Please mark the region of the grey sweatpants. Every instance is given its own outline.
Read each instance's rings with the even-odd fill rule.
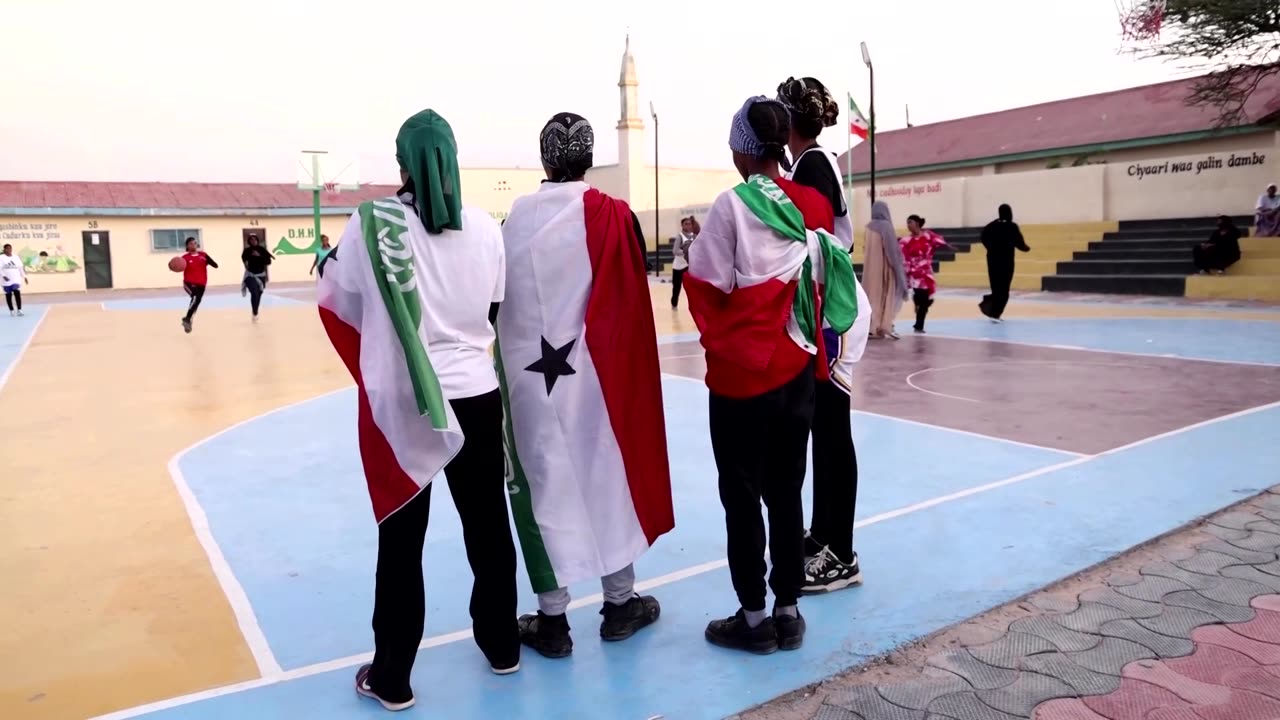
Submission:
[[[635,595],[635,575],[633,565],[629,565],[616,572],[601,578],[602,589],[605,601],[617,605],[622,605]],[[567,610],[571,600],[570,595],[567,588],[560,588],[538,594],[539,609],[546,615],[563,615]]]

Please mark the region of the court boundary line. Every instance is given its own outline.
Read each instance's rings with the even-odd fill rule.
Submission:
[[[1167,438],[1219,423],[1280,407],[1278,401],[1197,422],[1091,455],[1083,455],[999,480],[964,489],[875,515],[855,523],[855,529],[861,528],[1016,484],[1104,457],[1121,453]],[[92,717],[88,720],[123,720],[233,694],[347,668],[367,662],[373,652],[324,661],[238,683],[212,688]],[[638,583],[637,590],[648,590],[716,570],[727,566],[727,558],[702,563]],[[230,431],[263,417],[350,389],[355,386],[347,386],[314,397],[288,404],[230,426],[184,450],[180,455]],[[472,638],[472,629],[467,629],[425,638],[418,649],[429,649]],[[603,600],[600,593],[571,602],[570,610]],[[243,590],[218,549],[218,556],[242,594]],[[189,497],[198,509],[198,502],[188,489]],[[214,549],[218,546],[210,533],[209,539]],[[1110,557],[1122,555],[1128,548]],[[255,618],[254,627],[261,633]],[[206,520],[204,531],[209,532]]]
[[[1172,354],[1144,353],[1128,351],[1108,350],[1078,346],[1070,346],[1054,344],[1045,344],[997,338],[979,338],[930,332],[926,337],[975,342],[984,342],[1073,351],[1110,354],[1152,358],[1180,360],[1184,361],[1273,368],[1280,367],[1280,363],[1275,363],[1241,360],[1225,360],[1194,357]],[[1094,320],[1097,318],[1065,318],[1072,320]]]
[[[186,480],[180,464],[187,454],[228,433],[258,420],[349,389],[352,385],[284,405],[232,424],[179,451],[168,460],[167,469],[186,510],[193,532],[205,553],[215,577],[231,609],[246,645],[250,651],[261,676],[268,677],[279,675],[283,670],[271,649],[246,593],[214,537],[206,514]]]
[[[1006,444],[1023,447],[1029,449],[1077,457],[1082,457],[1088,454],[1065,449],[1039,445],[1032,443],[1006,438],[989,435],[969,430],[955,428],[887,414],[853,408],[851,406],[851,414],[857,414],[911,424],[920,427],[954,433],[992,442]],[[690,377],[673,373],[663,372],[664,377],[695,383],[702,386],[702,382]]]
[[[0,375],[0,391],[3,391],[13,373],[31,346],[37,334],[53,309],[51,306],[43,306],[43,312],[35,324],[30,333],[19,347],[8,367]]]
[[[944,393],[927,389],[916,384],[914,380],[918,375],[957,369],[989,367],[993,365],[1059,365],[1119,367],[1129,368],[1138,367],[1156,367],[1148,365],[1094,362],[1067,360],[1013,360],[994,360],[987,362],[974,362],[943,366],[931,366],[912,372],[906,376],[905,383],[911,388],[920,392],[944,398],[982,404],[982,400]]]

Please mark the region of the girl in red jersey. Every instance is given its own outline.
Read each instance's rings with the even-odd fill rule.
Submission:
[[[190,298],[188,310],[182,321],[183,330],[189,334],[192,330],[192,319],[199,306],[204,294],[208,280],[207,271],[208,267],[218,268],[217,263],[205,252],[199,249],[195,238],[186,238],[186,252],[182,257],[185,262],[185,267],[183,273],[183,286]]]
[[[916,313],[915,332],[924,333],[924,322],[936,291],[936,283],[933,273],[933,259],[935,250],[939,248],[952,249],[942,236],[924,228],[925,218],[914,214],[907,218],[907,224],[910,234],[898,239],[902,249],[908,286],[912,289]]]
[[[804,520],[801,496],[815,396],[815,377],[827,378],[822,332],[824,318],[839,335],[849,331],[856,313],[856,284],[849,256],[832,234],[813,229],[832,226],[832,207],[820,193],[782,178],[780,168],[790,131],[788,110],[775,100],[751,97],[733,119],[729,143],[734,163],[745,182],[721,194],[712,205],[698,239],[689,249],[689,267],[684,279],[692,315],[699,328],[706,354],[710,431],[726,522],[730,576],[741,606],[736,615],[709,623],[704,635],[713,645],[761,653],[800,648],[806,628],[796,604],[804,578]],[[760,507],[762,499],[768,508],[768,548],[773,566],[767,583],[775,595],[773,614],[766,612],[766,534]]]

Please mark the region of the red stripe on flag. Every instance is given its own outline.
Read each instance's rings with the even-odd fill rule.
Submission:
[[[644,261],[633,229],[632,214],[627,204],[592,189],[583,194],[587,247],[594,276],[585,314],[585,338],[600,384],[613,433],[620,450],[636,515],[649,544],[675,527],[655,326]]]
[[[361,334],[326,307],[319,307],[322,323],[333,346],[351,374],[358,388],[358,433],[360,453],[375,518],[379,524],[414,498],[422,489],[401,468],[388,441],[375,421],[364,385],[359,362],[361,342]]]

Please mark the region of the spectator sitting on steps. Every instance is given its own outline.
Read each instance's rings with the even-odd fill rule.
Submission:
[[[1223,215],[1218,217],[1218,227],[1206,240],[1193,248],[1193,261],[1200,275],[1207,274],[1211,271],[1218,275],[1224,274],[1224,270],[1239,260],[1241,256],[1239,241],[1241,234],[1229,216]]]

